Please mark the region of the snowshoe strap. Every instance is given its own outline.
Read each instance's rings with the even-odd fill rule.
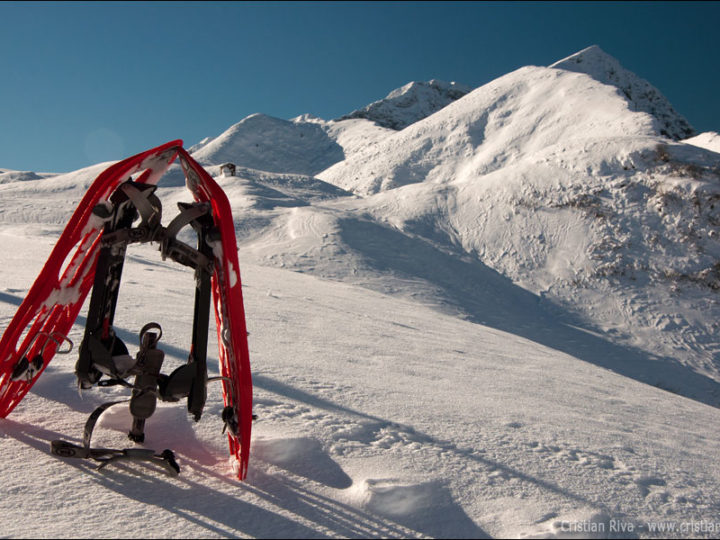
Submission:
[[[211,203],[178,203],[180,212],[165,229],[160,223],[162,210],[160,201],[154,194],[154,186],[127,182],[119,188],[128,198],[137,209],[142,219],[141,224],[135,228],[127,226],[106,231],[102,238],[102,246],[124,245],[135,243],[159,242],[161,255],[164,261],[168,257],[177,262],[195,269],[201,269],[211,274],[213,270],[213,258],[176,239],[176,235],[184,226],[191,224],[196,228],[213,226]],[[207,215],[207,221],[200,220]]]
[[[82,342],[80,356],[82,360],[81,365],[87,372],[91,367],[115,379],[123,379],[129,376],[136,363],[129,354],[127,349],[122,340],[112,333],[105,339],[98,338],[95,333],[89,333]],[[82,369],[76,371],[79,373]]]
[[[139,334],[141,348],[154,348],[162,337],[163,333],[160,324],[155,322],[150,322],[143,326]],[[150,330],[157,330],[157,332],[150,332]]]
[[[92,448],[91,443],[92,435],[96,424],[101,415],[113,405],[124,403],[130,400],[122,400],[105,403],[95,409],[88,419],[85,425],[83,439],[83,447],[61,440],[55,440],[51,442],[51,453],[58,456],[67,458],[71,457],[75,458],[92,459],[99,462],[98,470],[113,462],[120,460],[156,462],[161,465],[173,476],[179,474],[180,469],[171,450],[167,449],[158,455],[154,450],[138,448],[122,449]]]
[[[44,332],[39,332],[30,343],[22,354],[20,359],[13,369],[11,376],[11,381],[17,381],[21,380],[30,381],[41,371],[45,363],[44,358],[46,346],[52,341],[58,346],[54,354],[68,354],[73,349],[73,343],[70,339],[59,332],[48,333]],[[41,337],[45,337],[46,341],[42,346],[40,352],[34,355],[31,361],[27,356],[31,348],[37,341]],[[61,348],[63,343],[69,344],[69,348],[65,349]]]
[[[162,329],[158,323],[150,322],[141,329],[140,336],[141,345],[137,357],[137,367],[139,371],[135,379],[134,388],[130,402],[130,411],[133,417],[133,426],[128,436],[134,442],[144,442],[144,423],[154,412],[156,407],[158,394],[158,384],[161,377],[160,372],[164,358],[164,352],[156,347],[162,335]]]
[[[110,463],[122,460],[127,461],[140,461],[157,463],[163,466],[171,476],[176,476],[180,473],[180,468],[175,459],[174,453],[168,449],[157,455],[154,450],[148,449],[130,448],[121,450],[120,453],[115,453],[108,458],[103,457],[95,458],[97,461],[101,462],[97,469],[100,470]]]
[[[182,228],[196,220],[202,216],[211,213],[211,204],[206,202],[204,203],[194,203],[190,204],[184,203],[178,203],[178,207],[180,212],[168,225],[165,229],[165,233],[167,237],[174,238]]]
[[[197,376],[197,370],[193,364],[185,364],[175,369],[169,376],[161,376],[158,381],[159,389],[159,393],[162,400],[170,402],[178,401],[182,398],[187,397],[191,391],[192,385]]]
[[[123,193],[130,199],[140,215],[142,219],[142,223],[152,229],[156,228],[160,223],[162,210],[160,201],[154,194],[155,189],[138,189],[137,184],[131,182],[127,182],[119,186]]]
[[[42,368],[44,364],[44,360],[42,354],[38,354],[33,357],[32,361],[28,360],[27,356],[23,356],[20,361],[16,364],[11,374],[11,381],[17,381],[22,380],[27,381],[31,381]]]
[[[172,451],[168,449],[158,454],[153,450],[136,448],[122,449],[88,448],[83,447],[61,440],[53,440],[51,444],[51,454],[65,458],[71,458],[92,459],[100,463],[97,468],[99,470],[111,463],[118,461],[135,461],[156,463],[164,467],[171,476],[178,476],[180,468]]]
[[[224,422],[223,433],[227,430],[232,436],[237,438],[239,434],[239,422],[238,417],[235,410],[233,406],[227,406],[223,409],[221,417]]]
[[[128,402],[128,399],[118,401],[108,402],[101,405],[94,410],[86,422],[84,429],[83,440],[83,448],[89,451],[91,444],[91,440],[94,428],[99,418],[107,409],[116,404]]]

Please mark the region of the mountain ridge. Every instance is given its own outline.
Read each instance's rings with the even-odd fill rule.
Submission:
[[[420,120],[434,113],[472,91],[471,87],[455,82],[446,82],[433,79],[427,82],[414,81],[392,91],[384,98],[338,118],[337,121],[350,119],[361,118],[370,120],[381,126],[399,131]]]
[[[616,87],[633,106],[636,111],[647,112],[657,119],[659,125],[658,130],[661,135],[677,140],[685,139],[696,135],[695,129],[690,125],[688,121],[675,110],[667,99],[660,91],[647,81],[624,68],[617,59],[606,53],[598,45],[593,45],[550,65],[551,68],[562,69],[586,74],[603,83]]]

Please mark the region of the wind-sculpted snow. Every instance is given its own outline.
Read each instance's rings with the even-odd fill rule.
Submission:
[[[242,268],[254,371],[256,424],[248,482],[237,484],[225,464],[219,391],[211,392],[203,421],[193,424],[180,404],[162,404],[148,422],[146,447],[173,448],[182,469],[177,479],[138,464],[111,465],[99,472],[83,462],[66,462],[48,454],[49,439],[79,436],[88,413],[111,396],[112,390],[85,392],[81,400],[74,385],[73,358],[57,358],[11,418],[1,421],[4,532],[11,536],[23,536],[29,522],[35,523],[34,536],[85,536],[76,523],[92,523],[92,536],[114,536],[120,529],[129,536],[280,537],[524,537],[537,535],[561,537],[573,527],[628,526],[647,534],[648,523],[711,520],[717,515],[720,484],[713,462],[720,441],[709,427],[717,420],[717,410],[618,375],[514,333],[445,315],[426,306],[421,295],[404,299],[304,274],[245,263]],[[168,262],[158,262],[145,246],[139,246],[126,266],[116,325],[131,348],[136,327],[152,318],[163,325],[168,367],[184,362],[191,318],[181,315],[191,309],[194,281],[188,272]],[[5,320],[22,298],[28,272],[34,274],[50,246],[46,238],[16,230],[0,236],[6,251],[0,307],[0,320]],[[109,409],[94,432],[97,445],[127,446],[128,408],[120,404]],[[556,338],[592,349],[600,342],[580,330]],[[77,341],[83,330],[78,325],[70,336]],[[107,512],[97,501],[123,512]],[[136,512],[143,520],[126,519]]]

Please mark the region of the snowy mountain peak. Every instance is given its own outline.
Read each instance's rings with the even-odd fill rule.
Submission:
[[[658,122],[658,133],[674,140],[681,140],[695,135],[695,131],[685,118],[675,111],[670,103],[659,90],[646,81],[625,68],[613,57],[596,45],[591,46],[553,64],[549,67],[587,74],[599,82],[617,87],[630,103],[633,110],[650,113]]]
[[[623,97],[612,87],[587,76],[565,70],[537,67],[524,67],[482,86],[427,118],[418,122],[322,172],[318,178],[365,196],[415,183],[448,184],[458,181],[470,181],[528,160],[533,164],[570,147],[581,147],[580,152],[593,141],[607,140],[612,141],[630,136],[653,137],[658,135],[655,119],[650,114],[633,112]],[[586,155],[583,165],[588,166]]]
[[[255,112],[229,128],[224,133],[202,145],[197,145],[192,148],[192,155],[201,163],[206,165],[230,162],[243,167],[277,173],[288,173],[314,175],[344,158],[342,147],[329,137],[318,123],[303,121],[289,121]]]
[[[315,115],[308,113],[306,113],[293,118],[290,120],[295,123],[310,123],[325,124],[326,122],[325,120]]]
[[[471,87],[454,82],[447,82],[434,79],[427,82],[413,81],[389,93],[384,99],[374,102],[367,106],[342,117],[337,120],[360,118],[368,119],[383,127],[400,130],[435,113],[449,104],[472,91]]]

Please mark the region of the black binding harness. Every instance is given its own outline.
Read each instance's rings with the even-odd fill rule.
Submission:
[[[232,381],[223,377],[207,377],[207,349],[211,291],[211,279],[214,269],[213,247],[220,241],[220,233],[214,224],[211,203],[178,203],[180,212],[165,228],[161,224],[161,202],[155,194],[156,186],[128,181],[113,193],[108,202],[98,204],[93,210],[94,217],[104,223],[86,326],[75,369],[79,389],[120,385],[132,390],[130,399],[106,403],[95,409],[86,422],[82,447],[59,439],[51,443],[51,453],[61,457],[89,458],[100,462],[98,469],[118,460],[126,460],[159,463],[173,476],[180,472],[172,450],[160,452],[141,448],[119,449],[93,448],[90,444],[94,427],[103,412],[113,405],[128,402],[133,421],[127,437],[141,444],[145,438],[145,422],[154,413],[158,399],[172,403],[187,397],[187,409],[196,422],[200,419],[206,402],[208,382],[219,380]],[[112,328],[127,246],[131,243],[158,243],[163,261],[167,258],[194,269],[196,284],[191,348],[187,362],[168,375],[161,373],[164,352],[157,346],[163,334],[160,325],[153,322],[146,324],[139,333],[139,349],[134,358]],[[227,430],[237,435],[238,419],[233,408],[227,405],[221,415]],[[193,248],[177,239],[177,235],[188,224],[197,232],[197,247]],[[39,367],[29,361],[13,376],[24,378]],[[57,343],[69,340],[63,336],[48,336]],[[140,224],[132,227],[139,216]]]

